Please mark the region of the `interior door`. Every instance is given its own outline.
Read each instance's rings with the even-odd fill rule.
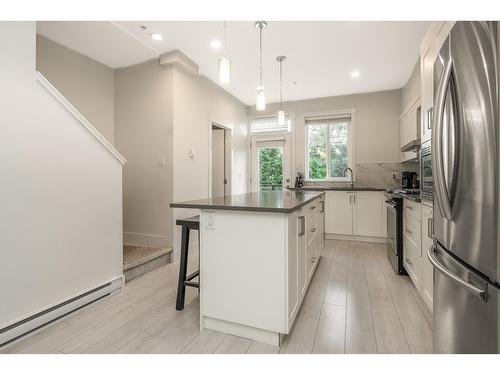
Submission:
[[[226,180],[225,173],[225,129],[212,129],[212,197],[217,197],[225,195],[225,184]]]
[[[434,193],[437,205],[434,210],[434,231],[435,237],[443,247],[475,269],[498,282],[497,256],[496,181],[498,177],[497,143],[498,139],[498,115],[496,29],[494,22],[457,22],[437,55],[434,68],[436,87],[435,110],[432,143],[432,157],[434,180]]]

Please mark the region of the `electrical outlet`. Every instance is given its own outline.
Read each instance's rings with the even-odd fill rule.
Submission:
[[[216,216],[215,212],[207,212],[206,215],[206,223],[205,228],[208,230],[215,230],[215,220]]]

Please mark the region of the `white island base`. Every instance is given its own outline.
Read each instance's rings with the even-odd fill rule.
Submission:
[[[282,337],[290,331],[320,257],[320,250],[323,245],[323,195],[319,195],[314,200],[290,213],[205,209],[201,210],[200,223],[200,329],[210,329],[278,346],[282,343]]]

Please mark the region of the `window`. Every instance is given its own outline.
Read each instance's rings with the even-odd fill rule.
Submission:
[[[285,125],[279,125],[277,116],[267,117],[263,117],[253,118],[250,123],[250,131],[252,134],[275,133],[286,133],[291,131],[291,121],[288,115],[285,118]]]
[[[306,154],[307,176],[307,180],[345,180],[344,170],[352,165],[351,148],[351,115],[344,115],[340,116],[316,117],[305,118],[307,147]]]

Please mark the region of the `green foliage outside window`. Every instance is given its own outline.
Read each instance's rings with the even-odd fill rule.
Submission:
[[[261,190],[279,190],[283,185],[283,147],[263,147],[259,149],[259,165],[260,175],[259,177]]]
[[[336,122],[328,124],[307,125],[309,172],[309,179],[314,180],[322,180],[330,178],[344,177],[343,171],[348,165],[348,151],[347,122]]]

